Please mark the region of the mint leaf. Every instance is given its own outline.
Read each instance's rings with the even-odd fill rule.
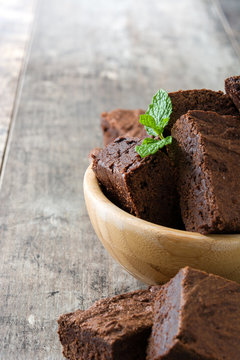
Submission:
[[[170,118],[170,116],[172,112],[172,106],[171,99],[166,91],[162,89],[160,89],[153,97],[152,102],[149,106],[147,111],[146,114],[152,116],[155,120],[157,126],[162,128],[163,129],[167,124]],[[168,121],[162,121],[165,120],[168,119]]]
[[[145,138],[140,146],[136,146],[135,150],[141,157],[145,157],[149,155],[154,154],[163,147],[172,143],[172,137],[170,136],[164,138],[163,133],[164,129],[170,120],[170,116],[172,112],[172,105],[171,100],[166,91],[160,89],[154,96],[151,103],[148,108],[146,114],[140,116],[139,122],[144,125],[146,130],[148,134],[158,139],[150,138]]]
[[[145,138],[142,143],[142,145],[149,144],[153,144],[158,142],[160,140],[149,138]]]
[[[161,129],[157,126],[155,120],[151,115],[143,114],[144,115],[140,115],[140,119],[139,122],[144,125],[145,125],[145,129],[146,129],[149,135],[157,136],[161,133],[162,133]]]
[[[161,148],[167,145],[170,145],[172,142],[172,136],[167,136],[169,137],[164,138],[160,141],[161,143]]]
[[[157,140],[149,138],[145,138],[140,146],[136,146],[135,149],[136,152],[143,158],[149,155],[154,154],[159,150],[159,140]]]
[[[162,124],[159,126],[160,130],[161,135],[162,134],[166,125],[167,125],[170,119],[171,118],[165,118],[161,119],[160,123]]]
[[[153,138],[145,138],[143,141],[141,145],[135,147],[135,151],[143,158],[150,155],[155,154],[155,153],[166,145],[168,145],[172,143],[172,137],[170,136],[167,137],[161,140],[151,139]]]
[[[145,129],[147,133],[151,136],[154,136],[155,137],[159,135],[150,127],[146,126],[145,125]]]

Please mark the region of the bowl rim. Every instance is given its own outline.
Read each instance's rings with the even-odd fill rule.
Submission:
[[[173,235],[177,235],[179,238],[189,238],[199,240],[209,240],[212,238],[217,239],[218,237],[219,240],[223,238],[230,237],[235,240],[239,238],[240,234],[214,234],[204,235],[197,232],[190,232],[185,230],[181,230],[167,227],[160,225],[138,218],[122,209],[109,200],[103,192],[99,184],[95,174],[92,168],[92,164],[90,164],[86,170],[84,176],[83,186],[84,188],[84,193],[89,193],[87,194],[94,197],[94,201],[100,203],[119,216],[127,221],[131,221],[131,223],[137,227],[142,227],[146,230],[157,232],[160,234],[169,233],[170,231]]]

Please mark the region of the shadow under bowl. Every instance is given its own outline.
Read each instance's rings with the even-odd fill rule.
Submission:
[[[194,232],[190,232],[164,227],[135,217],[124,211],[110,201],[103,193],[99,185],[96,177],[90,165],[86,171],[84,178],[84,192],[85,200],[89,216],[93,227],[98,237],[104,246],[114,259],[120,263],[126,270],[136,278],[147,284],[154,284],[165,283],[177,273],[179,269],[188,265],[194,268],[199,269],[222,276],[226,278],[240,282],[240,234],[212,234],[207,236]]]

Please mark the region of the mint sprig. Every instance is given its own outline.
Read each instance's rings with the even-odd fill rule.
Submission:
[[[163,147],[172,143],[172,137],[170,136],[167,137],[162,139],[163,140],[158,140],[150,138],[145,138],[140,146],[136,146],[135,149],[138,154],[143,158],[151,154],[154,154]]]
[[[163,133],[164,129],[170,120],[170,116],[172,112],[172,105],[171,100],[167,92],[162,89],[160,89],[154,96],[151,103],[148,108],[146,114],[140,115],[139,122],[144,125],[146,130],[149,135],[156,138],[145,138],[140,146],[136,146],[135,150],[142,158],[155,153],[160,149],[167,145],[172,144],[172,137],[170,136],[164,138]]]

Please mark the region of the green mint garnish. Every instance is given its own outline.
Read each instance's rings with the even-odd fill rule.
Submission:
[[[140,116],[139,122],[144,125],[146,130],[149,135],[153,136],[158,139],[150,138],[145,138],[140,146],[136,146],[135,150],[142,158],[155,153],[160,149],[167,145],[171,144],[172,140],[171,136],[164,138],[163,133],[164,129],[168,123],[172,112],[172,105],[171,100],[167,92],[162,89],[160,89],[154,96],[151,103],[148,108],[146,114]]]
[[[172,143],[172,137],[170,136],[167,137],[160,140],[149,138],[145,138],[140,146],[136,146],[135,149],[138,154],[143,158],[147,156],[155,153],[166,145],[168,145]]]

